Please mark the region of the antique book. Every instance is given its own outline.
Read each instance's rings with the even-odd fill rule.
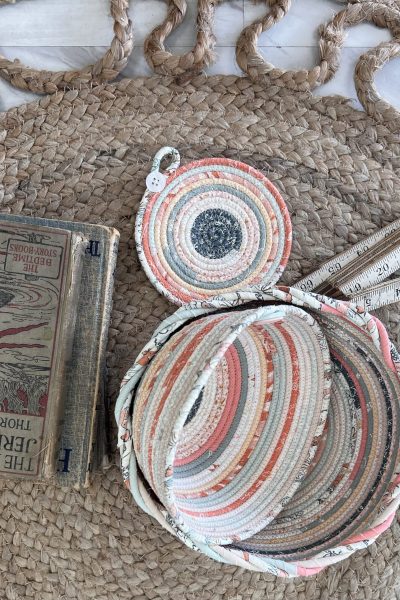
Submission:
[[[112,303],[113,280],[119,241],[119,232],[115,229],[100,225],[45,219],[29,219],[12,215],[1,215],[9,222],[20,223],[28,220],[32,223],[39,223],[49,228],[61,229],[82,234],[87,240],[82,265],[82,271],[77,308],[77,317],[73,343],[72,355],[66,377],[66,396],[65,400],[56,478],[60,485],[71,485],[84,486],[88,484],[91,472],[107,465],[107,429],[106,425],[107,399],[105,388],[105,356],[109,323]]]
[[[6,218],[0,218],[0,475],[9,478],[48,478],[54,476],[57,464],[63,408],[65,400],[65,385],[69,361],[71,357],[75,325],[78,294],[83,262],[83,254],[87,242],[82,235],[56,228],[50,229],[37,222],[30,220],[14,222]]]

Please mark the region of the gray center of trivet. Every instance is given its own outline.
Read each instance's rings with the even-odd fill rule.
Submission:
[[[242,242],[242,233],[240,225],[236,218],[227,211],[220,209],[208,209],[197,216],[193,224],[191,232],[191,239],[194,247],[197,252],[204,257],[212,259],[220,259],[224,257],[233,250],[239,250]]]

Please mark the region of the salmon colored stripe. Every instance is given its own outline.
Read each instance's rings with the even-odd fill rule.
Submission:
[[[215,452],[226,435],[229,430],[235,415],[239,401],[242,382],[240,364],[236,349],[231,345],[225,354],[225,358],[228,366],[229,376],[229,382],[234,374],[235,386],[229,386],[228,395],[226,399],[225,405],[213,434],[208,441],[189,456],[181,459],[175,459],[174,466],[182,466],[196,460],[202,455],[209,451]]]
[[[378,318],[374,317],[373,318],[378,328],[381,348],[385,361],[387,365],[393,372],[398,373],[393,363],[390,350],[390,342],[389,337],[387,331],[381,321]]]
[[[144,413],[150,401],[152,391],[160,372],[163,367],[163,364],[158,364],[155,372],[150,380],[143,385],[142,393],[140,396],[140,403],[135,408],[135,421],[140,424]],[[170,352],[173,353],[176,348],[182,341],[182,334],[178,334],[169,341],[170,347]],[[141,441],[141,435],[135,435],[135,446],[138,453],[142,452]],[[189,324],[186,331],[190,332],[191,328]]]
[[[296,349],[292,339],[285,329],[276,325],[281,332],[289,348],[292,359],[293,373],[293,382],[287,415],[284,426],[282,430],[276,447],[273,452],[270,460],[260,475],[259,479],[248,489],[242,497],[223,508],[210,511],[201,511],[202,517],[209,517],[220,516],[239,507],[252,497],[271,473],[277,461],[280,456],[292,425],[299,394],[299,370],[298,359]],[[182,513],[192,516],[197,516],[199,511],[192,511],[180,509]]]
[[[222,488],[233,480],[247,462],[259,439],[263,430],[269,414],[269,405],[272,398],[273,371],[270,367],[272,360],[269,348],[274,345],[272,340],[264,328],[260,328],[265,344],[263,347],[265,360],[267,365],[267,370],[268,374],[267,379],[268,380],[264,402],[265,407],[261,413],[258,426],[251,442],[239,461],[236,464],[234,470],[229,473],[225,478],[201,493],[185,494],[179,494],[179,497],[187,499],[210,495]],[[181,512],[185,512],[182,508]],[[256,328],[258,326],[252,325]]]
[[[359,534],[354,536],[343,542],[343,545],[346,545],[361,542],[378,536],[385,531],[390,527],[393,521],[395,516],[395,511],[389,517],[379,525]]]
[[[175,382],[177,375],[184,367],[186,363],[190,358],[195,349],[203,339],[214,327],[217,324],[223,320],[224,316],[222,316],[205,325],[198,333],[196,337],[187,346],[176,360],[172,369],[165,380],[164,391],[159,403],[151,426],[148,453],[149,470],[151,474],[152,482],[154,486],[154,476],[152,466],[152,450],[154,441],[155,431],[161,414],[164,408],[172,388]]]

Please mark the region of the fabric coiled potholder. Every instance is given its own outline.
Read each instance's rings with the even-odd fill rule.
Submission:
[[[101,223],[119,228],[121,234],[108,353],[108,382],[111,397],[117,394],[122,376],[163,319],[175,308],[151,286],[136,256],[132,232],[151,159],[161,146],[171,145],[184,150],[185,162],[201,160],[207,155],[242,161],[263,172],[284,197],[293,221],[293,246],[282,281],[291,285],[322,262],[400,216],[399,114],[378,95],[373,80],[376,71],[399,52],[399,21],[396,1],[366,1],[337,6],[338,13],[321,31],[321,62],[314,69],[289,72],[276,69],[256,49],[260,32],[273,26],[290,9],[290,1],[272,2],[263,17],[245,29],[238,43],[237,58],[245,76],[206,76],[201,72],[212,59],[213,1],[199,1],[199,34],[194,50],[175,56],[164,48],[165,37],[185,18],[185,1],[171,1],[167,18],[146,40],[146,58],[159,75],[96,85],[114,75],[109,54],[101,67],[79,75],[43,73],[0,59],[0,74],[19,88],[53,95],[9,111],[1,117],[1,209],[15,214]],[[163,522],[162,527],[134,503],[127,489],[124,493],[118,466],[97,477],[88,491],[1,481],[1,580],[5,596],[67,597],[130,600],[133,593],[145,598],[215,599],[272,597],[348,600],[395,600],[398,590],[400,528],[397,521],[372,544],[354,540],[360,551],[313,577],[292,580],[217,563],[193,551],[165,531],[165,520],[154,507],[153,514]],[[364,21],[388,28],[394,38],[363,54],[356,66],[355,87],[365,112],[354,109],[346,98],[312,96],[309,90],[332,77],[339,63],[345,28]],[[116,36],[111,55],[121,69],[132,41],[125,1],[115,0]],[[393,338],[399,339],[400,319],[397,306],[379,311]],[[270,548],[280,533],[270,530]],[[131,4],[131,18],[135,18],[135,3]]]
[[[116,407],[122,465],[125,482],[140,506],[189,545],[219,560],[288,577],[313,574],[371,544],[392,523],[400,498],[399,425],[400,359],[380,321],[354,305],[290,288],[272,288],[263,292],[239,292],[184,306],[162,323],[125,377]],[[257,300],[263,307],[248,309],[246,303]],[[307,331],[301,319],[306,319],[315,329]],[[306,410],[319,399],[320,409]],[[158,500],[148,493],[148,484],[157,495]],[[267,301],[291,303],[267,305]],[[223,333],[227,325],[231,338]]]
[[[290,217],[283,199],[273,184],[260,172],[248,165],[231,159],[209,157],[179,167],[180,159],[178,151],[173,148],[162,148],[156,155],[147,180],[147,189],[136,216],[135,227],[136,246],[142,265],[150,280],[161,293],[174,303],[183,304],[196,299],[203,299],[238,289],[246,289],[257,284],[273,284],[281,277],[290,254],[292,235]],[[165,175],[160,171],[162,159],[172,155],[173,161],[168,167]]]

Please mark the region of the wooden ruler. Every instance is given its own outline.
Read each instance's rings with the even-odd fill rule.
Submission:
[[[362,306],[366,310],[372,310],[383,306],[392,304],[396,302],[400,302],[400,278],[396,278],[372,287],[356,295],[351,297],[351,300]]]
[[[359,242],[351,248],[324,263],[320,268],[300,280],[293,286],[305,291],[311,291],[338,298],[350,298],[370,310],[389,304],[400,301],[400,278],[383,283],[387,278],[400,268],[400,219]]]

